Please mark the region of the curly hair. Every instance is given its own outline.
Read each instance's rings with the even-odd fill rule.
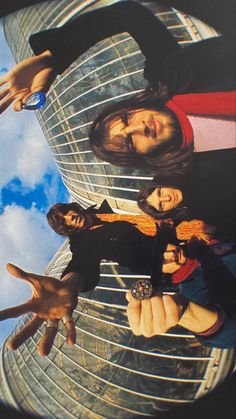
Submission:
[[[65,224],[64,215],[65,215],[70,211],[74,211],[77,213],[82,214],[84,215],[87,211],[88,213],[88,209],[84,209],[81,205],[75,202],[71,202],[73,203],[58,203],[51,207],[46,216],[47,216],[48,223],[53,230],[60,235],[70,237],[75,231],[79,230],[73,227],[74,226],[69,226]]]
[[[115,165],[126,167],[128,166],[143,169],[147,169],[155,173],[161,171],[166,175],[170,170],[177,175],[181,175],[185,173],[191,165],[193,150],[192,146],[185,148],[181,148],[182,140],[182,134],[179,122],[175,114],[172,110],[165,106],[166,99],[158,99],[150,89],[146,89],[145,91],[128,99],[114,103],[106,108],[97,116],[92,125],[89,134],[90,142],[90,146],[95,155],[99,158]],[[123,112],[128,112],[140,109],[150,109],[162,112],[170,117],[171,123],[171,131],[170,138],[159,145],[156,149],[149,153],[145,154],[141,154],[133,150],[121,149],[115,152],[110,145],[112,143],[109,136],[107,126],[113,121],[122,117]]]

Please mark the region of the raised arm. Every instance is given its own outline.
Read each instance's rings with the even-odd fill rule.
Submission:
[[[159,20],[145,7],[138,3],[131,1],[124,1],[83,14],[61,27],[36,33],[30,37],[30,43],[36,56],[25,59],[16,66],[0,79],[0,113],[3,113],[11,104],[14,111],[21,111],[24,104],[32,93],[40,91],[47,92],[57,75],[61,73],[79,56],[100,40],[121,32],[129,32],[137,42],[146,58],[146,68],[155,67],[155,77],[158,86],[163,77],[162,64],[168,55],[179,50],[179,46],[171,34]]]
[[[148,62],[156,58],[159,62],[160,78],[162,61],[165,57],[179,49],[178,45],[174,38],[159,19],[143,5],[133,1],[123,1],[112,5],[97,9],[81,15],[59,28],[40,32],[32,35],[29,40],[35,54],[38,54],[49,49],[52,53],[55,60],[56,69],[58,73],[62,73],[75,59],[96,43],[106,38],[119,33],[127,32],[136,40]]]

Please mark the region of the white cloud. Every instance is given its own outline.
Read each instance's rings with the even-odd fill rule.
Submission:
[[[19,304],[30,296],[30,287],[23,281],[14,278],[8,274],[5,268],[6,263],[10,262],[19,266],[25,270],[37,273],[42,274],[51,258],[55,253],[62,241],[48,226],[45,216],[33,207],[29,211],[22,207],[10,205],[6,207],[2,215],[0,215],[0,234],[1,238],[0,247],[0,309]],[[1,322],[0,342],[5,339],[11,330],[11,326],[9,326],[9,321]]]
[[[0,145],[1,149],[0,160],[0,188],[4,187],[10,181],[17,176],[21,180],[25,188],[34,189],[35,185],[41,182],[45,174],[48,170],[52,170],[52,159],[45,140],[36,118],[32,111],[24,111],[16,113],[9,109],[1,116],[1,124]],[[5,41],[3,32],[0,26],[0,40],[1,62],[1,68],[11,68],[15,63],[10,50]]]
[[[41,182],[46,171],[50,170],[52,164],[52,160],[50,155],[43,135],[36,119],[32,114],[26,114],[27,110],[20,113],[14,113],[9,110],[1,116],[1,128],[0,145],[1,149],[0,162],[0,188],[4,187],[9,181],[15,177],[18,177],[26,188],[34,189],[35,185]]]
[[[33,206],[29,211],[17,205],[8,205],[0,216],[0,309],[21,303],[30,296],[30,287],[25,283],[10,276],[5,269],[5,264],[10,261],[26,270],[38,273],[42,273],[61,243],[61,239],[47,225],[46,217]],[[0,189],[6,186],[14,189],[13,179],[18,178],[21,182],[17,192],[23,195],[32,190],[39,184],[43,183],[49,206],[57,202],[57,195],[61,194],[64,199],[64,194],[58,189],[58,173],[55,168],[45,140],[34,113],[30,111],[14,112],[8,109],[1,117],[0,150]],[[9,49],[6,45],[1,26],[0,27],[0,36],[1,68],[6,67],[11,68],[14,64],[14,60]],[[16,322],[15,320],[8,320],[0,323],[0,345],[8,335]],[[51,175],[50,180],[44,175]]]

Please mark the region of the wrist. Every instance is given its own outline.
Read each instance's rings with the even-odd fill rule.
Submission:
[[[201,306],[190,301],[186,309],[180,319],[178,325],[179,325],[197,334],[203,333],[209,329],[211,329],[217,321],[218,317],[218,310],[211,308],[211,309]]]
[[[71,272],[67,274],[61,279],[63,282],[67,282],[68,286],[72,287],[77,293],[83,290],[84,288],[84,280],[82,276],[78,273],[74,272]]]
[[[51,51],[50,50],[46,50],[44,51],[36,56],[35,56],[40,63],[41,63],[43,69],[45,67],[49,67],[52,68],[55,72],[55,61]]]

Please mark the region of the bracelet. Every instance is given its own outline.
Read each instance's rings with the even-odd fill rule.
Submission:
[[[220,309],[218,309],[217,312],[217,319],[216,321],[211,327],[204,331],[200,333],[197,333],[197,335],[205,337],[210,336],[214,334],[219,331],[222,326],[223,326],[225,318],[224,312]]]

